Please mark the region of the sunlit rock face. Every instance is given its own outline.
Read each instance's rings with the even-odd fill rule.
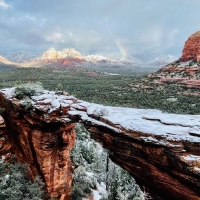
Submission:
[[[194,59],[198,61],[200,60],[200,31],[199,31],[195,33],[189,37],[187,41],[186,41],[183,49],[182,56],[180,59],[183,63],[184,62]]]
[[[82,59],[82,55],[77,51],[74,49],[64,49],[60,51],[56,51],[54,48],[51,48],[49,49],[44,52],[43,53],[40,59],[46,61],[44,60],[58,61],[63,59],[70,58]]]
[[[0,151],[1,156],[11,152],[16,154],[19,160],[29,163],[30,172],[32,176],[41,175],[46,183],[49,194],[58,199],[70,199],[70,195],[73,167],[70,161],[70,152],[75,142],[75,138],[74,127],[76,122],[82,122],[91,133],[92,137],[106,148],[110,150],[110,156],[112,160],[125,169],[130,172],[140,185],[142,189],[148,190],[154,199],[175,200],[179,199],[184,200],[200,200],[200,194],[200,123],[198,115],[180,115],[163,113],[157,110],[114,107],[104,106],[79,100],[67,93],[54,94],[55,92],[44,90],[42,94],[30,97],[31,106],[26,107],[24,101],[16,99],[13,95],[14,88],[0,90],[0,105],[6,109],[3,115],[4,119],[0,119],[0,124],[2,124],[2,134],[5,134],[8,140],[2,147],[5,146],[5,151]],[[5,120],[7,128],[3,125]]]

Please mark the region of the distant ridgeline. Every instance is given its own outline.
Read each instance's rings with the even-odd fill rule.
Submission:
[[[23,52],[10,53],[5,54],[5,53],[0,54],[0,71],[7,71],[13,69],[11,66],[15,68],[18,67],[32,67],[61,69],[72,68],[85,68],[99,71],[104,72],[130,74],[130,73],[139,74],[148,74],[154,72],[163,66],[177,59],[176,57],[171,55],[143,54],[134,54],[128,57],[123,53],[121,58],[111,59],[101,55],[83,55],[74,49],[72,48],[68,48],[58,51],[54,48],[50,48],[45,51],[40,55],[31,53]],[[7,66],[7,68],[4,67]]]

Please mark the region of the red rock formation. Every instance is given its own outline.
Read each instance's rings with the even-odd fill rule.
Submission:
[[[60,116],[58,110],[55,109],[48,117],[45,110],[41,111],[39,107],[43,108],[42,102],[38,101],[37,110],[29,112],[21,107],[19,99],[7,99],[1,93],[0,98],[0,103],[6,110],[4,116],[7,126],[5,139],[10,138],[10,143],[4,142],[3,147],[0,151],[1,155],[7,155],[8,150],[16,155],[19,161],[29,163],[30,175],[33,179],[37,175],[41,175],[47,185],[47,189],[51,197],[54,197],[61,200],[66,200],[70,199],[71,188],[73,169],[73,167],[70,161],[70,152],[75,143],[74,123],[68,123],[64,120],[59,120]]]
[[[6,125],[4,120],[2,116],[0,116],[0,157],[1,159],[3,155],[4,157],[4,159],[9,158],[11,154],[11,140],[10,142],[6,131]]]
[[[184,62],[194,59],[198,61],[200,60],[200,31],[197,32],[190,36],[186,42],[185,43],[184,48],[182,53],[182,57],[180,59],[181,62]]]
[[[29,163],[32,176],[39,174],[43,177],[47,185],[48,190],[52,197],[56,197],[59,199],[69,199],[72,176],[72,169],[69,157],[70,150],[74,144],[75,134],[73,130],[75,122],[82,122],[91,133],[93,138],[100,143],[111,152],[110,157],[118,164],[130,172],[142,187],[144,186],[153,194],[154,199],[175,200],[179,199],[184,200],[200,200],[200,133],[199,116],[169,114],[156,110],[135,109],[115,107],[107,107],[78,100],[68,94],[56,95],[55,92],[44,91],[44,94],[31,97],[32,105],[27,111],[24,107],[24,102],[18,100],[13,97],[13,89],[8,89],[0,91],[0,105],[7,109],[4,115],[7,126],[6,130],[9,139],[11,139],[11,148],[12,152],[16,153],[19,159]]]
[[[200,63],[199,65],[200,57],[200,30],[189,37],[184,46],[182,56],[179,60],[169,64],[163,67],[158,71],[154,73],[149,75],[149,77],[154,78],[154,82],[158,83],[171,82],[177,82],[184,85],[188,87],[200,88]]]

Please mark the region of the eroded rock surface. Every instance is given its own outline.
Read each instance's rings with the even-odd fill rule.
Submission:
[[[64,119],[61,118],[60,113],[60,107],[57,103],[55,92],[51,95],[46,93],[37,100],[33,96],[32,103],[36,105],[31,110],[27,110],[21,105],[25,105],[23,100],[19,100],[13,97],[11,90],[6,90],[0,94],[0,103],[6,110],[3,116],[6,122],[6,134],[2,133],[5,139],[4,139],[0,150],[1,156],[5,156],[9,153],[15,154],[19,160],[19,161],[28,163],[29,165],[30,176],[33,178],[38,175],[39,175],[43,178],[47,185],[47,189],[51,197],[54,197],[58,199],[66,200],[70,199],[71,187],[73,171],[73,167],[70,161],[70,152],[75,143],[74,123],[69,123]],[[2,128],[4,128],[3,120],[1,120]],[[46,111],[51,107],[50,114]],[[50,95],[53,99],[47,99]],[[6,142],[8,138],[11,141]],[[47,105],[49,101],[50,105]]]
[[[197,61],[189,60],[191,61],[183,62],[177,61],[169,64],[163,67],[158,71],[149,75],[149,77],[154,79],[154,83],[160,83],[158,84],[167,83],[178,83],[179,85],[183,85],[189,88],[200,88],[200,63],[195,62]]]
[[[24,107],[25,103],[13,97],[13,88],[0,91],[0,105],[6,109],[4,116],[6,122],[8,138],[16,143],[11,142],[11,149],[21,160],[29,163],[32,176],[39,174],[43,177],[48,186],[48,190],[52,197],[56,197],[62,199],[69,199],[73,168],[71,165],[69,157],[70,151],[75,142],[74,123],[79,122],[83,123],[87,129],[91,132],[93,138],[100,143],[106,148],[110,150],[110,157],[119,165],[129,171],[141,186],[147,188],[156,199],[177,200],[200,200],[200,185],[199,181],[200,177],[200,115],[180,115],[163,113],[157,110],[113,107],[99,105],[78,100],[66,93],[62,94],[56,94],[50,91],[44,91],[42,95],[31,97],[32,105],[27,111]]]
[[[200,31],[197,32],[191,35],[185,43],[182,54],[182,57],[179,59],[183,62],[184,62],[194,59],[198,61],[200,60]]]

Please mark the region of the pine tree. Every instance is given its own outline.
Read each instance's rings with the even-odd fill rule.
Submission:
[[[10,163],[5,162],[2,158],[0,161],[0,175],[1,173],[0,182],[0,199],[3,200],[43,200],[44,198],[44,193],[42,190],[43,186],[44,188],[44,184],[42,181],[39,177],[38,178],[37,176],[33,182],[28,178],[27,173],[27,165],[25,164],[18,163],[16,162],[12,159]]]

